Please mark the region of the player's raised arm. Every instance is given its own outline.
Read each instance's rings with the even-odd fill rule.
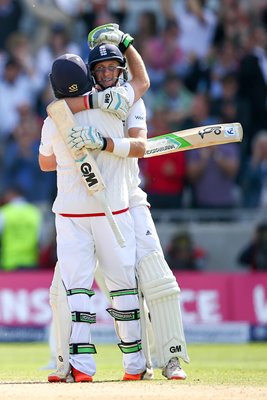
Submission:
[[[140,55],[133,45],[134,40],[131,35],[120,30],[117,24],[107,24],[105,25],[99,26],[90,32],[88,36],[88,43],[90,48],[93,49],[98,46],[104,43],[116,45],[125,58],[126,58],[129,69],[131,76],[130,83],[134,90],[135,95],[134,102],[141,98],[148,89],[150,85],[150,80],[146,70],[146,68],[141,56]]]

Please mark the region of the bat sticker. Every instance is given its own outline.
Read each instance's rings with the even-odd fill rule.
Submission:
[[[228,137],[236,136],[236,132],[233,126],[226,126],[225,129],[225,136]]]
[[[202,129],[198,132],[198,133],[202,139],[204,139],[204,135],[206,134],[213,133],[216,135],[220,135],[222,132],[222,127],[220,126],[210,126],[209,128],[209,126]]]
[[[86,162],[82,164],[81,163],[80,169],[84,178],[88,185],[90,187],[98,183],[98,180],[96,176],[92,170],[92,169],[91,165],[87,162]]]

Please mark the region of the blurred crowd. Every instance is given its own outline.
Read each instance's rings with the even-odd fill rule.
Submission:
[[[151,87],[144,97],[147,110],[148,133],[150,137],[166,133],[209,124],[241,122],[244,132],[244,138],[241,144],[234,143],[140,160],[142,185],[148,194],[152,207],[162,209],[196,208],[201,209],[263,208],[267,206],[267,4],[265,0],[159,0],[145,2],[133,0],[108,1],[104,0],[0,0],[0,205],[5,203],[5,195],[12,188],[19,188],[26,201],[49,210],[56,194],[56,182],[55,173],[42,173],[38,165],[38,151],[41,127],[46,114],[46,106],[54,99],[48,78],[52,61],[65,52],[78,54],[86,61],[88,57],[87,34],[95,26],[109,22],[117,22],[125,32],[129,32],[135,39],[134,44],[145,62],[151,81]]]

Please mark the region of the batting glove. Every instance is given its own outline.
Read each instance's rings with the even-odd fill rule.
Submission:
[[[89,126],[85,126],[81,127],[77,126],[71,129],[68,138],[68,145],[72,151],[78,152],[84,147],[91,150],[96,150],[94,149],[103,150],[106,148],[107,141],[99,132],[96,127]]]
[[[114,88],[109,88],[101,92],[93,93],[89,94],[88,98],[91,109],[98,108],[104,111],[109,112],[116,115],[120,120],[125,120],[130,106],[128,98],[126,94],[126,90],[122,87],[112,87]]]
[[[128,47],[132,44],[134,40],[130,34],[122,32],[119,28],[119,25],[115,24],[105,24],[98,27],[89,32],[88,37],[88,46],[92,49],[97,45],[104,43],[110,43],[116,45],[120,50],[124,54]]]

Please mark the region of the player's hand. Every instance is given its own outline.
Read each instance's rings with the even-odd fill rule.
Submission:
[[[128,47],[132,44],[134,40],[130,34],[122,32],[119,28],[119,25],[110,23],[110,24],[101,25],[89,32],[88,37],[88,46],[92,49],[97,45],[104,43],[110,43],[116,45],[120,50],[124,54]]]
[[[71,129],[68,136],[68,145],[72,151],[79,152],[83,147],[93,150],[97,149],[102,151],[106,146],[106,140],[95,127],[89,126],[84,126],[82,127],[78,126]]]
[[[127,98],[126,90],[122,87],[112,87],[100,92],[89,94],[89,100],[91,108],[99,108],[104,111],[109,112],[116,115],[120,120],[125,120],[130,106],[128,96]]]

